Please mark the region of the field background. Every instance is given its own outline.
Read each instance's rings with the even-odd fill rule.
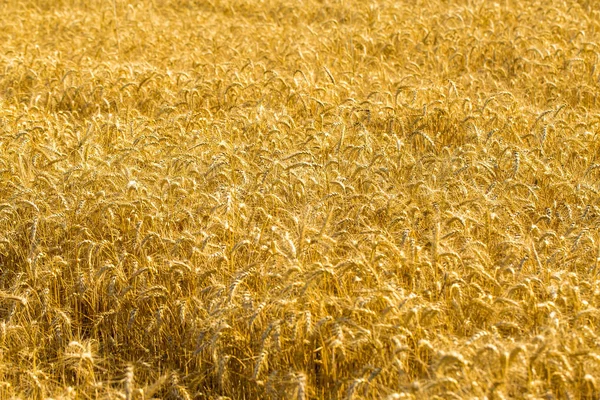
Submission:
[[[401,1],[85,0],[0,1],[0,398],[247,399],[457,399],[462,398],[597,399],[600,394],[600,236],[599,8],[594,1]]]

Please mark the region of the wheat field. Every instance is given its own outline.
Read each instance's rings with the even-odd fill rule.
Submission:
[[[600,395],[600,68],[600,7],[593,1],[378,0],[0,0],[0,399],[294,399],[598,399]]]

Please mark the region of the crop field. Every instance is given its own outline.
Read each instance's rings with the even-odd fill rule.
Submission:
[[[600,5],[595,1],[376,0],[0,0],[0,399],[330,399],[599,399],[600,393]]]

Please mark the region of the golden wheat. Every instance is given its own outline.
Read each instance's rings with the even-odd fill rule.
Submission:
[[[249,399],[599,398],[600,394],[600,294],[599,263],[600,69],[600,9],[593,1],[420,1],[150,0],[8,0],[0,3],[0,350],[0,398]]]

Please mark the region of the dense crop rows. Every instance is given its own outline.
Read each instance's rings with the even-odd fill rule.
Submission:
[[[599,10],[593,1],[469,1],[115,0],[2,0],[0,8],[0,398],[249,399],[599,398],[600,394],[600,187]]]

